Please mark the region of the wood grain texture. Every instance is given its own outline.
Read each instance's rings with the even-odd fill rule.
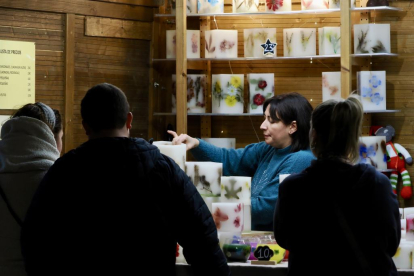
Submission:
[[[125,4],[141,6],[158,7],[165,4],[163,0],[93,0],[91,1],[109,2],[114,3]]]
[[[75,70],[74,66],[75,66],[75,14],[66,14],[65,49],[65,105],[64,128],[66,133],[64,141],[64,145],[63,152],[66,152],[73,148],[73,108],[74,102]]]

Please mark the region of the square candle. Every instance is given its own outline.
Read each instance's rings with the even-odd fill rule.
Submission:
[[[274,76],[273,72],[268,74],[247,74],[247,77],[249,85],[249,98],[248,113],[259,114],[263,114],[263,105],[265,100],[274,96]]]
[[[206,75],[188,74],[187,77],[187,113],[205,113],[206,110],[205,105],[205,99],[206,79]],[[172,112],[175,113],[176,111],[176,75],[172,75],[173,86],[172,101]]]
[[[217,147],[223,148],[234,149],[235,149],[236,142],[236,138],[201,138],[205,141]]]
[[[265,0],[265,12],[273,13],[276,12],[287,11],[291,11],[292,9],[292,1],[290,0]]]
[[[284,56],[287,57],[310,56],[316,55],[316,28],[293,28],[289,29],[283,29],[284,52]]]
[[[233,13],[249,13],[258,12],[260,3],[259,4],[259,0],[233,0],[232,3],[233,9]]]
[[[276,30],[276,28],[255,28],[251,29],[244,29],[244,57],[256,57],[260,58],[267,57],[276,57],[277,55]]]
[[[186,2],[187,8],[186,13],[189,14],[197,14],[197,0],[187,0]],[[176,0],[170,0],[173,2],[172,9],[172,14],[176,14],[176,6],[175,4]]]
[[[397,269],[412,269],[412,261],[414,250],[414,245],[413,243],[401,241],[396,253],[395,254],[392,258]]]
[[[382,111],[386,110],[386,71],[361,71],[357,73],[357,88],[358,92],[361,97],[361,101],[363,105],[364,111]]]
[[[200,58],[200,31],[198,30],[187,30],[186,36],[187,44],[187,58]],[[166,33],[166,58],[176,58],[176,30],[167,30]]]
[[[225,114],[230,113],[243,113],[243,106],[244,84],[244,74],[222,74],[216,75],[212,74],[212,113],[221,113]]]
[[[323,102],[332,99],[336,100],[340,100],[341,98],[341,72],[322,72],[322,98]]]
[[[328,0],[301,0],[301,10],[313,10],[328,9],[329,7],[329,5]]]
[[[414,207],[405,207],[407,208],[403,208],[403,218],[405,218],[406,219],[409,214],[414,214]]]
[[[364,136],[360,137],[359,146],[359,153],[360,155],[358,163],[363,163],[371,165],[379,170],[387,170],[387,163],[386,152],[384,151],[385,147],[385,136]]]
[[[329,0],[329,9],[340,9],[340,0]],[[351,8],[354,8],[356,4],[356,0],[351,0]]]
[[[251,231],[251,204],[244,204],[244,226],[243,231]]]
[[[318,28],[319,38],[319,55],[339,55],[341,51],[340,32],[340,27],[324,27],[322,28]]]
[[[224,0],[197,0],[197,10],[199,14],[209,14],[220,13],[224,13]]]
[[[242,202],[247,205],[251,205],[251,177],[233,176],[221,176],[221,202]]]
[[[237,30],[211,30],[209,31],[205,31],[205,58],[238,58],[238,52],[237,48],[238,38]]]
[[[390,38],[390,24],[354,24],[354,54],[375,53],[391,53]]]
[[[244,208],[243,203],[236,202],[232,203],[227,202],[225,203],[212,203],[212,214],[218,231],[229,232],[242,232],[244,224]]]
[[[157,146],[161,153],[173,159],[179,166],[183,171],[185,169],[186,153],[186,145],[184,144],[177,145],[173,145],[172,142],[166,141],[155,141],[154,143],[153,141],[153,145]]]
[[[221,196],[221,185],[222,167],[222,163],[210,162],[185,162],[185,171],[193,183],[196,187],[199,193],[203,196]]]

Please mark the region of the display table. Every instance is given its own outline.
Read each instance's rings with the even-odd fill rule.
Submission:
[[[246,263],[229,263],[232,272],[232,276],[250,276],[254,275],[267,276],[287,276],[287,262],[282,262],[281,264],[273,265],[251,265],[249,261]],[[192,276],[190,266],[186,264],[176,264],[176,276]],[[414,276],[414,269],[402,269],[398,271],[400,276]]]

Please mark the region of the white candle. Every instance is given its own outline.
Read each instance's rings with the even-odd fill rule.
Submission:
[[[224,148],[235,149],[236,142],[236,138],[201,138],[205,141],[217,147]]]
[[[291,174],[279,174],[279,183],[282,183],[286,177],[287,177]]]
[[[270,98],[274,96],[274,73],[268,74],[247,74],[247,77],[249,85],[249,96],[248,113],[257,114],[263,114],[263,105],[265,100]]]
[[[205,58],[238,58],[237,43],[238,43],[237,30],[212,30],[208,31],[205,31]]]
[[[232,3],[233,9],[233,13],[244,13],[248,12],[249,13],[258,12],[259,8],[259,0],[233,0]]]
[[[405,207],[407,208],[402,208],[404,209],[403,214],[403,218],[404,218],[406,219],[409,214],[414,214],[414,207]]]
[[[224,13],[224,0],[213,0],[215,1],[207,0],[198,0],[198,13],[203,13],[201,14],[207,13],[205,14],[220,13]]]
[[[154,144],[153,145],[157,146],[161,153],[173,159],[179,166],[183,171],[185,169],[186,153],[186,145],[184,144],[177,145],[173,145],[172,142],[164,141],[156,141],[152,143]]]
[[[185,171],[192,181],[201,195],[206,196],[221,196],[221,185],[222,167],[222,163],[210,162],[185,162]]]
[[[292,1],[290,0],[265,0],[265,12],[270,12],[275,13],[273,12],[287,11],[291,11],[292,9]]]
[[[212,76],[212,113],[243,113],[243,106],[244,84],[244,74],[234,74],[236,75],[227,74],[213,75]]]
[[[328,9],[329,7],[328,0],[302,0],[301,3],[301,9],[304,10],[313,10],[324,9]]]
[[[412,256],[414,252],[414,244],[405,242],[401,242],[395,254],[392,258],[397,269],[412,269]]]
[[[335,55],[340,54],[340,49],[341,44],[340,39],[341,36],[340,31],[340,27],[325,27],[321,28],[318,28],[319,38],[319,55]]]
[[[363,105],[364,111],[381,110],[381,111],[386,110],[386,71],[361,71],[357,73],[357,87],[359,95],[361,95],[361,101]]]
[[[284,52],[284,56],[287,57],[310,56],[316,55],[316,28],[293,28],[289,29],[283,29]]]
[[[406,240],[409,241],[414,241],[414,214],[408,214],[406,218]]]
[[[206,79],[206,75],[188,74],[187,77],[187,113],[205,113],[206,109],[205,108],[205,99]],[[176,111],[176,75],[172,75],[173,87],[174,90],[172,94],[172,112],[175,113]]]
[[[200,31],[198,30],[187,30],[186,34],[187,48],[187,58],[200,58]],[[176,30],[167,30],[166,33],[166,58],[176,58]]]
[[[212,212],[212,203],[220,202],[220,196],[209,196],[203,195],[202,197],[210,212],[211,214]]]
[[[244,207],[244,226],[243,231],[251,231],[251,204],[245,204]]]
[[[221,202],[243,202],[244,204],[251,205],[251,177],[233,176],[221,176]]]
[[[182,263],[186,264],[187,263],[185,258],[183,254],[183,248],[179,245],[177,244],[179,248],[178,249],[178,256],[176,256],[176,263]]]
[[[329,0],[329,9],[340,9],[340,0]],[[351,8],[354,8],[356,4],[356,0],[351,0]]]
[[[277,55],[276,30],[276,28],[255,28],[251,29],[244,29],[244,57],[256,57],[260,58],[267,57],[276,57]]]
[[[354,54],[375,53],[391,53],[390,38],[390,24],[354,24]]]
[[[384,150],[385,148],[385,136],[364,136],[360,137],[359,146],[359,150],[360,158],[358,163],[363,163],[368,164],[373,166],[379,170],[387,170],[386,153]],[[384,144],[384,148],[380,145]]]
[[[243,203],[212,203],[212,208],[213,212],[212,213],[216,226],[219,231],[228,232],[242,232],[244,223],[243,218],[244,220],[244,210]]]
[[[176,30],[167,30],[166,33],[166,57],[167,59],[172,58],[176,58]]]
[[[323,102],[333,99],[336,100],[340,100],[341,98],[341,72],[322,72],[322,98]]]

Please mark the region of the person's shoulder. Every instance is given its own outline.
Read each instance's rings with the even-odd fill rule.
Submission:
[[[290,156],[290,158],[296,162],[304,162],[308,163],[316,159],[312,152],[309,150],[299,150],[299,151],[291,153],[289,156]]]

